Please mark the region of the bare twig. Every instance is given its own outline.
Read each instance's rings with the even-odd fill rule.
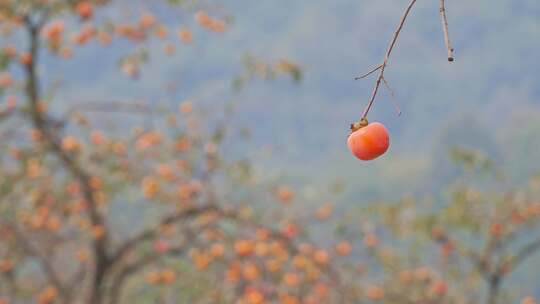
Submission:
[[[454,53],[453,55],[454,50],[452,46],[449,38],[448,27],[448,23],[446,13],[445,4],[445,0],[440,0],[440,12],[441,20],[443,28],[445,44],[447,49],[448,55],[448,61],[453,63],[454,59]]]
[[[386,85],[394,97],[393,91],[389,88],[388,84],[384,78],[384,71],[388,64],[389,59],[394,48],[400,33],[410,12],[417,0],[411,0],[400,21],[384,57],[383,63],[362,76],[354,78],[357,79],[362,79],[379,70],[379,74],[376,80],[375,85],[367,106],[362,115],[360,121],[367,121],[368,114],[372,107],[382,81]],[[450,42],[448,31],[448,23],[446,15],[445,4],[444,0],[440,0],[440,13],[443,26],[445,43],[448,51],[448,61],[454,61],[453,49]],[[401,114],[401,110],[397,112]]]
[[[377,79],[369,102],[362,115],[361,120],[366,120],[369,112],[372,107],[379,89],[380,85],[384,78],[384,72],[387,65],[390,57],[398,38],[401,31],[410,12],[412,8],[416,2],[416,0],[412,0],[409,4],[405,12],[400,21],[385,55],[383,62],[377,70],[379,70],[379,75]]]
[[[363,79],[377,71],[381,69],[382,67],[382,65],[380,65],[376,67],[367,73],[361,76],[355,78],[355,80],[358,80]]]
[[[160,221],[158,225],[142,232],[126,241],[123,245],[121,245],[114,255],[112,255],[110,262],[112,264],[122,259],[125,255],[136,247],[143,242],[151,240],[158,236],[160,228],[183,220],[187,218],[212,212],[223,213],[219,207],[212,204],[199,207],[194,207],[189,209],[172,215],[164,218]]]
[[[390,93],[392,98],[390,99],[394,106],[396,110],[398,116],[399,116],[403,113],[402,112],[398,103],[395,99],[395,94],[394,90],[390,87],[389,83],[387,82],[385,78],[383,78],[383,83],[384,83],[386,88],[388,89]]]
[[[101,102],[94,101],[90,102],[78,103],[71,107],[67,112],[67,117],[77,112],[89,112],[112,113],[137,114],[148,115],[150,111],[148,107],[141,102],[137,101],[136,102],[120,101],[113,101]]]
[[[161,258],[165,256],[179,256],[183,255],[188,247],[183,244],[183,245],[172,248],[164,255],[155,254],[150,254],[144,256],[138,260],[127,265],[116,275],[111,283],[110,293],[108,303],[113,304],[119,303],[121,299],[124,286],[124,284],[129,277],[137,273],[147,266]],[[193,241],[190,239],[184,243],[190,243]]]
[[[57,289],[60,294],[63,302],[68,298],[68,291],[65,287],[61,280],[59,275],[54,268],[52,264],[45,255],[41,253],[41,251],[32,244],[32,243],[16,226],[9,223],[3,223],[3,225],[9,229],[13,234],[17,240],[17,242],[23,250],[27,255],[35,258],[42,269],[44,273],[52,285]]]
[[[517,253],[511,260],[510,266],[513,268],[517,267],[517,266],[529,257],[534,254],[540,251],[540,237],[538,237],[538,238],[522,248]],[[503,265],[501,266],[504,266],[504,262]]]

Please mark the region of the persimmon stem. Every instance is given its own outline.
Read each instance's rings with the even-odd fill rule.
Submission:
[[[387,65],[392,52],[403,27],[408,16],[410,12],[417,0],[411,0],[405,12],[400,21],[385,55],[383,62],[378,69],[374,71],[379,70],[379,74],[375,83],[375,85],[369,101],[367,106],[364,111],[361,118],[366,119],[369,112],[372,107],[379,89],[380,85],[384,78],[384,72]]]
[[[448,23],[446,13],[445,4],[445,0],[440,0],[440,11],[441,21],[443,28],[444,37],[445,43],[447,49],[448,61],[453,63],[454,59],[454,53],[453,55],[454,50],[451,44],[448,31]]]

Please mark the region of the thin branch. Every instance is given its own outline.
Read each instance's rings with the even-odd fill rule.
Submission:
[[[119,274],[115,276],[110,289],[110,294],[108,303],[113,304],[119,303],[119,301],[121,298],[124,285],[126,279],[142,270],[143,268],[156,261],[164,256],[178,256],[182,255],[186,252],[187,246],[177,246],[177,247],[170,249],[165,255],[153,254],[146,255],[135,262],[131,263],[123,268],[119,273]]]
[[[384,58],[383,62],[380,66],[379,75],[377,79],[369,102],[362,115],[361,120],[366,120],[369,112],[372,107],[379,89],[380,85],[384,78],[384,72],[387,65],[393,49],[396,43],[400,33],[410,12],[412,8],[416,2],[416,0],[412,0],[409,4],[395,32],[392,40],[388,48]]]
[[[64,300],[68,297],[68,291],[64,286],[58,274],[51,263],[46,256],[41,253],[40,250],[33,246],[30,240],[28,240],[24,234],[14,225],[7,223],[2,224],[9,229],[13,234],[17,240],[17,242],[21,247],[26,254],[30,256],[35,258],[42,269],[44,273],[50,282],[58,291]]]
[[[355,77],[355,80],[358,80],[363,79],[377,71],[381,69],[382,67],[382,65],[380,65],[376,67],[370,71],[363,75],[358,77]]]
[[[118,261],[122,259],[125,255],[136,247],[143,242],[154,239],[158,234],[161,227],[168,225],[173,224],[186,218],[210,212],[216,212],[222,214],[224,213],[220,210],[218,206],[211,204],[205,206],[199,207],[194,207],[172,215],[164,218],[156,226],[146,230],[128,240],[121,246],[119,248],[109,261],[113,264]]]
[[[445,44],[447,49],[448,61],[453,63],[454,59],[454,53],[453,55],[454,50],[451,44],[448,31],[448,23],[446,13],[445,4],[445,0],[440,0],[440,11],[441,21],[443,28]]]
[[[516,267],[525,260],[532,255],[536,254],[540,249],[540,237],[538,237],[538,238],[522,248],[511,260],[511,264],[512,268]]]
[[[394,106],[398,116],[401,116],[402,112],[399,105],[397,101],[396,102],[395,94],[394,90],[390,87],[389,83],[387,82],[385,78],[383,78],[383,82],[385,86],[389,91],[391,95],[392,98],[390,99]]]
[[[78,103],[72,106],[67,112],[68,117],[74,113],[79,112],[89,112],[118,113],[148,115],[150,110],[147,106],[139,102],[116,101],[100,102],[93,101],[93,102]]]

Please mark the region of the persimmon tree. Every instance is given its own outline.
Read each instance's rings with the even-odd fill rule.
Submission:
[[[217,226],[222,220],[254,229],[260,225],[245,219],[234,204],[228,205],[223,193],[215,193],[212,179],[220,177],[220,168],[225,168],[218,155],[220,135],[224,130],[221,124],[213,131],[201,127],[190,103],[185,103],[175,109],[180,117],[168,115],[166,133],[161,130],[136,129],[133,136],[115,138],[95,129],[94,121],[84,113],[84,108],[68,112],[65,119],[47,108],[54,99],[45,84],[45,75],[40,73],[41,61],[44,57],[66,60],[76,55],[77,50],[95,41],[106,47],[121,39],[129,42],[128,53],[120,62],[121,69],[128,77],[137,78],[142,64],[148,59],[143,45],[152,38],[164,40],[165,52],[170,55],[178,43],[189,44],[193,41],[192,31],[184,23],[170,39],[170,29],[149,11],[142,11],[126,21],[117,21],[99,13],[108,8],[113,1],[1,1],[1,27],[7,41],[2,51],[2,90],[7,104],[1,115],[4,124],[2,146],[4,152],[2,158],[2,256],[2,289],[12,301],[34,299],[40,303],[61,302],[115,303],[121,300],[125,281],[151,264],[161,263],[164,269],[147,280],[153,284],[171,284],[175,278],[175,269],[163,265],[168,257],[190,255],[199,269],[205,260],[219,258],[226,237],[225,232],[218,233]],[[129,201],[142,201],[141,212],[151,212],[149,222],[120,229],[113,211]],[[202,8],[192,12],[195,24],[218,34],[226,31],[227,23]],[[299,73],[291,62],[280,61],[275,66],[276,73]],[[214,245],[213,256],[201,257],[196,248]],[[110,102],[105,105],[105,111],[125,110],[126,105]],[[276,248],[281,249],[283,236],[277,233]],[[244,243],[251,244],[249,240],[237,246],[240,252],[246,251]],[[161,3],[172,9],[185,9],[174,4]],[[266,238],[273,238],[275,234],[269,229]],[[128,110],[138,109],[133,105],[127,105]],[[35,263],[39,269],[32,269]]]
[[[438,273],[440,282],[432,291],[423,289],[426,296],[429,292],[453,294],[453,300],[448,303],[513,303],[520,298],[525,298],[523,303],[534,303],[534,300],[512,292],[512,286],[508,279],[520,267],[540,251],[540,231],[538,227],[540,219],[540,186],[538,176],[532,176],[528,185],[509,187],[491,160],[481,152],[455,148],[452,152],[453,158],[466,169],[466,174],[449,186],[449,197],[446,201],[420,200],[405,198],[394,204],[378,204],[369,207],[362,212],[370,215],[369,221],[379,223],[380,233],[389,233],[393,241],[395,250],[407,250],[413,254],[399,258],[390,271],[395,274],[393,288],[406,297],[403,303],[417,303],[420,295],[414,288],[425,287],[430,280],[418,281],[419,271],[424,271],[427,264],[432,274]],[[483,185],[476,181],[488,179],[495,189],[485,189]],[[396,238],[403,241],[397,243]],[[418,254],[428,252],[434,254]]]

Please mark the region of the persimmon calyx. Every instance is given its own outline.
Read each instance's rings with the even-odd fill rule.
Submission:
[[[358,122],[353,123],[350,125],[351,133],[353,133],[362,128],[368,126],[369,122],[368,122],[367,118],[363,118]]]

